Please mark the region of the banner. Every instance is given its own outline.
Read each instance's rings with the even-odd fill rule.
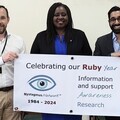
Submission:
[[[86,56],[64,55],[43,55],[33,54],[29,55],[19,55],[19,58],[15,62],[14,86],[14,111],[25,111],[45,113],[69,114],[82,115],[99,115],[116,116],[120,116],[120,62],[120,58],[116,57],[106,57]]]

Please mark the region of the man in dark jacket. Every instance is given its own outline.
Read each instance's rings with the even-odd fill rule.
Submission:
[[[107,56],[120,57],[120,7],[115,6],[111,8],[108,13],[109,25],[112,31],[112,32],[103,36],[98,38],[96,42],[95,47],[94,55],[97,56]],[[106,115],[105,119],[108,120],[120,120],[120,117],[113,117],[109,116],[108,118]]]

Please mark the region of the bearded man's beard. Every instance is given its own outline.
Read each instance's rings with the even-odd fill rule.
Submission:
[[[120,26],[120,24],[116,25],[114,25],[110,26],[111,30],[116,34],[120,34],[120,28],[115,28],[116,26]]]
[[[6,29],[6,26],[2,24],[0,24],[0,34],[1,34],[5,33]]]

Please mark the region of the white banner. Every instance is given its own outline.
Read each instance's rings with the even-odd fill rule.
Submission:
[[[85,56],[81,56],[59,55],[36,55],[32,54],[30,55],[20,55],[18,59],[15,62],[15,66],[14,85],[15,83],[14,92],[14,110],[18,111],[26,111],[46,113],[68,114],[85,115],[101,115],[120,116],[120,58],[114,57],[105,57]]]

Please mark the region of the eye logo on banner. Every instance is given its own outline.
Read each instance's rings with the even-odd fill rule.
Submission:
[[[54,80],[50,77],[45,75],[38,75],[33,77],[28,81],[28,82],[30,86],[36,90],[41,91],[46,91],[51,89],[56,86],[56,84]]]

